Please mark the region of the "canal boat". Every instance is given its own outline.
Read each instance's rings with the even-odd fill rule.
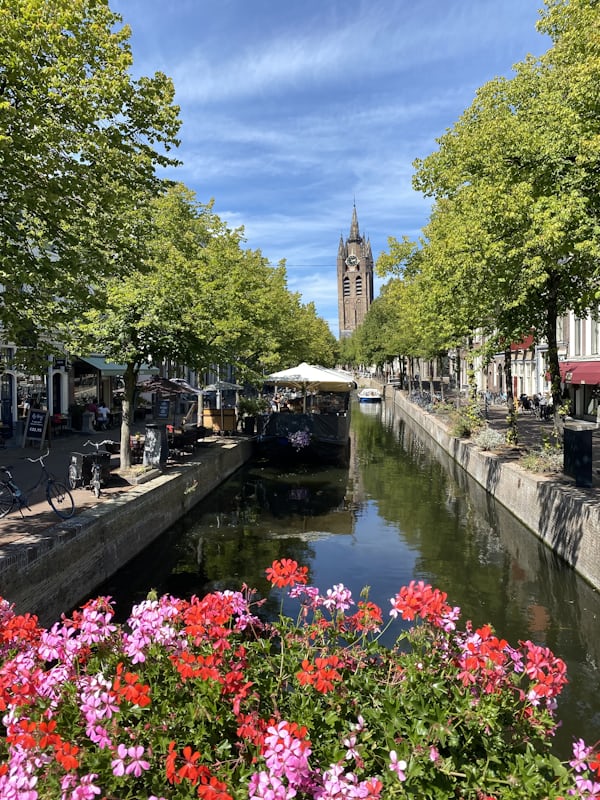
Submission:
[[[357,387],[353,376],[345,372],[303,362],[295,367],[271,374],[264,379],[264,387],[272,387],[274,400],[271,413],[263,416],[257,439],[257,451],[259,456],[272,461],[296,462],[301,461],[314,461],[332,463],[345,463],[349,457],[350,405],[351,392]]]
[[[366,387],[362,389],[357,393],[357,396],[360,404],[368,404],[381,403],[382,399],[381,393],[378,389],[370,387]]]

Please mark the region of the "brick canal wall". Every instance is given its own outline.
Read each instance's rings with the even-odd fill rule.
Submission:
[[[572,567],[596,589],[600,591],[600,499],[596,490],[580,489],[572,485],[562,483],[551,477],[539,476],[524,470],[516,464],[503,461],[499,456],[482,451],[471,442],[451,436],[440,419],[423,411],[405,398],[403,394],[386,386],[386,403],[393,403],[403,416],[413,422],[450,456],[456,467],[465,471],[523,524]]]
[[[30,612],[38,615],[42,626],[50,625],[75,606],[184,515],[194,506],[250,459],[253,451],[253,440],[245,439],[217,444],[198,453],[197,458],[144,484],[131,487],[128,491],[47,530],[46,535],[33,547],[23,548],[11,562],[2,564],[0,576],[0,595],[9,599],[20,613]]]

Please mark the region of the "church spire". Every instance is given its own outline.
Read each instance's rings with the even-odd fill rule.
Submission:
[[[350,229],[349,242],[361,242],[361,239],[359,231],[358,221],[356,207],[354,204],[353,209],[352,220]]]

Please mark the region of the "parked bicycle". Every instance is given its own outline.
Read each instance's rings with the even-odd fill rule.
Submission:
[[[95,446],[95,453],[84,454],[80,453],[72,453],[71,460],[68,470],[68,481],[70,488],[75,490],[80,484],[93,491],[94,495],[99,498],[103,487],[106,481],[106,476],[110,463],[110,452],[99,449],[104,446],[116,444],[111,440],[106,439],[100,442],[86,441],[83,446]],[[85,482],[89,472],[89,483]]]
[[[29,503],[29,498],[39,487],[44,486],[46,499],[53,511],[62,519],[66,519],[72,516],[75,510],[75,503],[69,488],[63,483],[55,479],[48,470],[44,460],[49,455],[49,451],[35,459],[27,458],[30,462],[40,464],[41,472],[37,482],[30,488],[24,491],[16,484],[10,471],[12,467],[0,467],[0,471],[5,475],[0,480],[0,518],[6,516],[14,509],[18,509],[24,518],[23,509],[31,510]]]

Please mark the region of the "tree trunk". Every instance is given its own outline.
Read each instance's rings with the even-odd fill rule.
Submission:
[[[510,346],[505,349],[504,358],[504,369],[506,390],[507,402],[507,420],[508,426],[506,436],[506,440],[507,444],[518,445],[518,433],[517,418],[513,393],[512,376],[512,356]]]
[[[556,294],[551,285],[546,308],[545,336],[548,344],[548,366],[550,374],[554,422],[554,434],[558,440],[562,441],[564,429],[564,422],[559,412],[562,405],[561,378],[558,357],[557,324],[558,315],[557,310]]]
[[[460,378],[462,366],[461,365],[461,353],[460,348],[457,347],[456,350],[455,380],[456,384],[456,405],[457,409],[460,409],[460,390],[461,392]]]
[[[471,420],[473,425],[477,425],[479,418],[479,402],[477,394],[477,385],[475,377],[475,371],[474,364],[475,358],[472,335],[467,338],[467,349],[466,353],[467,369],[468,394],[467,415]]]
[[[122,415],[120,449],[120,469],[127,469],[131,467],[131,457],[130,438],[135,406],[135,398],[138,375],[138,370],[133,364],[128,364],[124,377],[124,391],[122,405]]]

